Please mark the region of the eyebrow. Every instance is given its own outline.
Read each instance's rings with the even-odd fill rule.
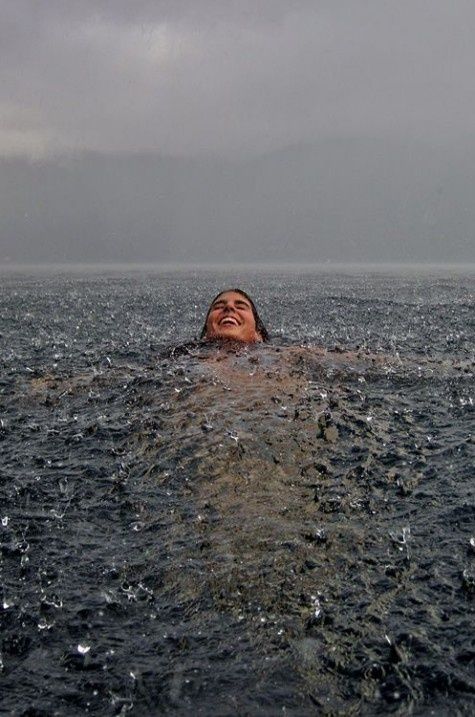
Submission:
[[[239,299],[234,302],[237,306],[243,306],[247,308],[251,309],[251,306],[249,302],[248,302],[244,299]],[[212,303],[212,308],[219,307],[217,306],[223,305],[226,303],[224,299],[219,299]]]

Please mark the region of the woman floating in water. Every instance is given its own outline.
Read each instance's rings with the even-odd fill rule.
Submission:
[[[238,288],[223,290],[214,298],[208,310],[200,336],[200,342],[235,342],[241,344],[255,344],[269,341],[269,334],[260,317],[253,301],[246,292]],[[386,357],[371,355],[364,350],[346,351],[338,346],[333,349],[311,346],[286,346],[284,354],[281,347],[276,347],[279,357],[279,363],[284,364],[288,362],[315,360],[320,364],[326,361],[334,365],[348,364],[356,368],[358,363],[364,366],[386,362]],[[190,349],[196,349],[198,343],[194,341],[182,346],[172,348],[170,355],[174,357],[188,353]],[[207,354],[206,359],[213,358]]]
[[[223,290],[214,298],[208,310],[200,336],[200,342],[224,341],[245,344],[255,344],[269,341],[269,334],[260,317],[253,301],[246,292],[238,288]],[[328,353],[326,349],[319,348],[287,347],[286,352],[287,359],[291,359],[306,357],[321,358]],[[171,356],[178,356],[183,353],[187,353],[190,348],[195,349],[197,345],[195,341],[172,349]],[[353,352],[348,352],[335,350],[338,362],[348,360],[353,361],[357,355]],[[277,349],[282,360],[280,348]]]
[[[268,333],[258,314],[256,307],[247,293],[239,289],[221,291],[212,302],[207,314],[200,338],[206,340],[225,339],[249,343],[268,341]]]

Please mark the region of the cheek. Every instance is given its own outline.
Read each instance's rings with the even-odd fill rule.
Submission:
[[[246,316],[241,328],[242,334],[248,340],[253,339],[256,333],[256,328],[255,321],[253,315],[249,316]]]
[[[246,320],[247,325],[255,329],[256,327],[256,323],[254,317],[254,316],[252,313],[247,315]]]
[[[211,312],[208,317],[206,321],[206,325],[207,329],[211,329],[212,327],[216,325],[217,319],[217,312]]]

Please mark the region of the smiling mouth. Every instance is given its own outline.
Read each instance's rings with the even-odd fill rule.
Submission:
[[[219,323],[220,326],[224,326],[228,325],[231,326],[239,326],[238,320],[233,317],[224,317]]]

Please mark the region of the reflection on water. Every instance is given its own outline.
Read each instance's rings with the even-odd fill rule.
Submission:
[[[396,336],[404,328],[403,317],[371,348],[326,351],[277,340],[271,346],[190,346],[182,351],[148,350],[140,357],[122,341],[98,351],[104,336],[91,327],[91,340],[74,338],[80,316],[71,309],[69,326],[53,311],[42,322],[31,303],[32,324],[39,320],[26,361],[16,362],[10,351],[27,354],[26,344],[13,345],[14,310],[4,320],[11,346],[4,349],[2,439],[3,676],[6,711],[126,713],[234,713],[349,714],[472,712],[474,691],[471,607],[474,587],[473,504],[470,500],[473,454],[473,358],[464,348],[471,335],[456,326],[446,327],[448,351],[416,356]],[[352,296],[353,315],[367,316],[366,299]],[[65,369],[61,357],[69,351],[78,359]],[[377,332],[382,328],[372,317],[365,325]],[[435,325],[434,344],[442,341]],[[81,302],[85,292],[73,286]]]

